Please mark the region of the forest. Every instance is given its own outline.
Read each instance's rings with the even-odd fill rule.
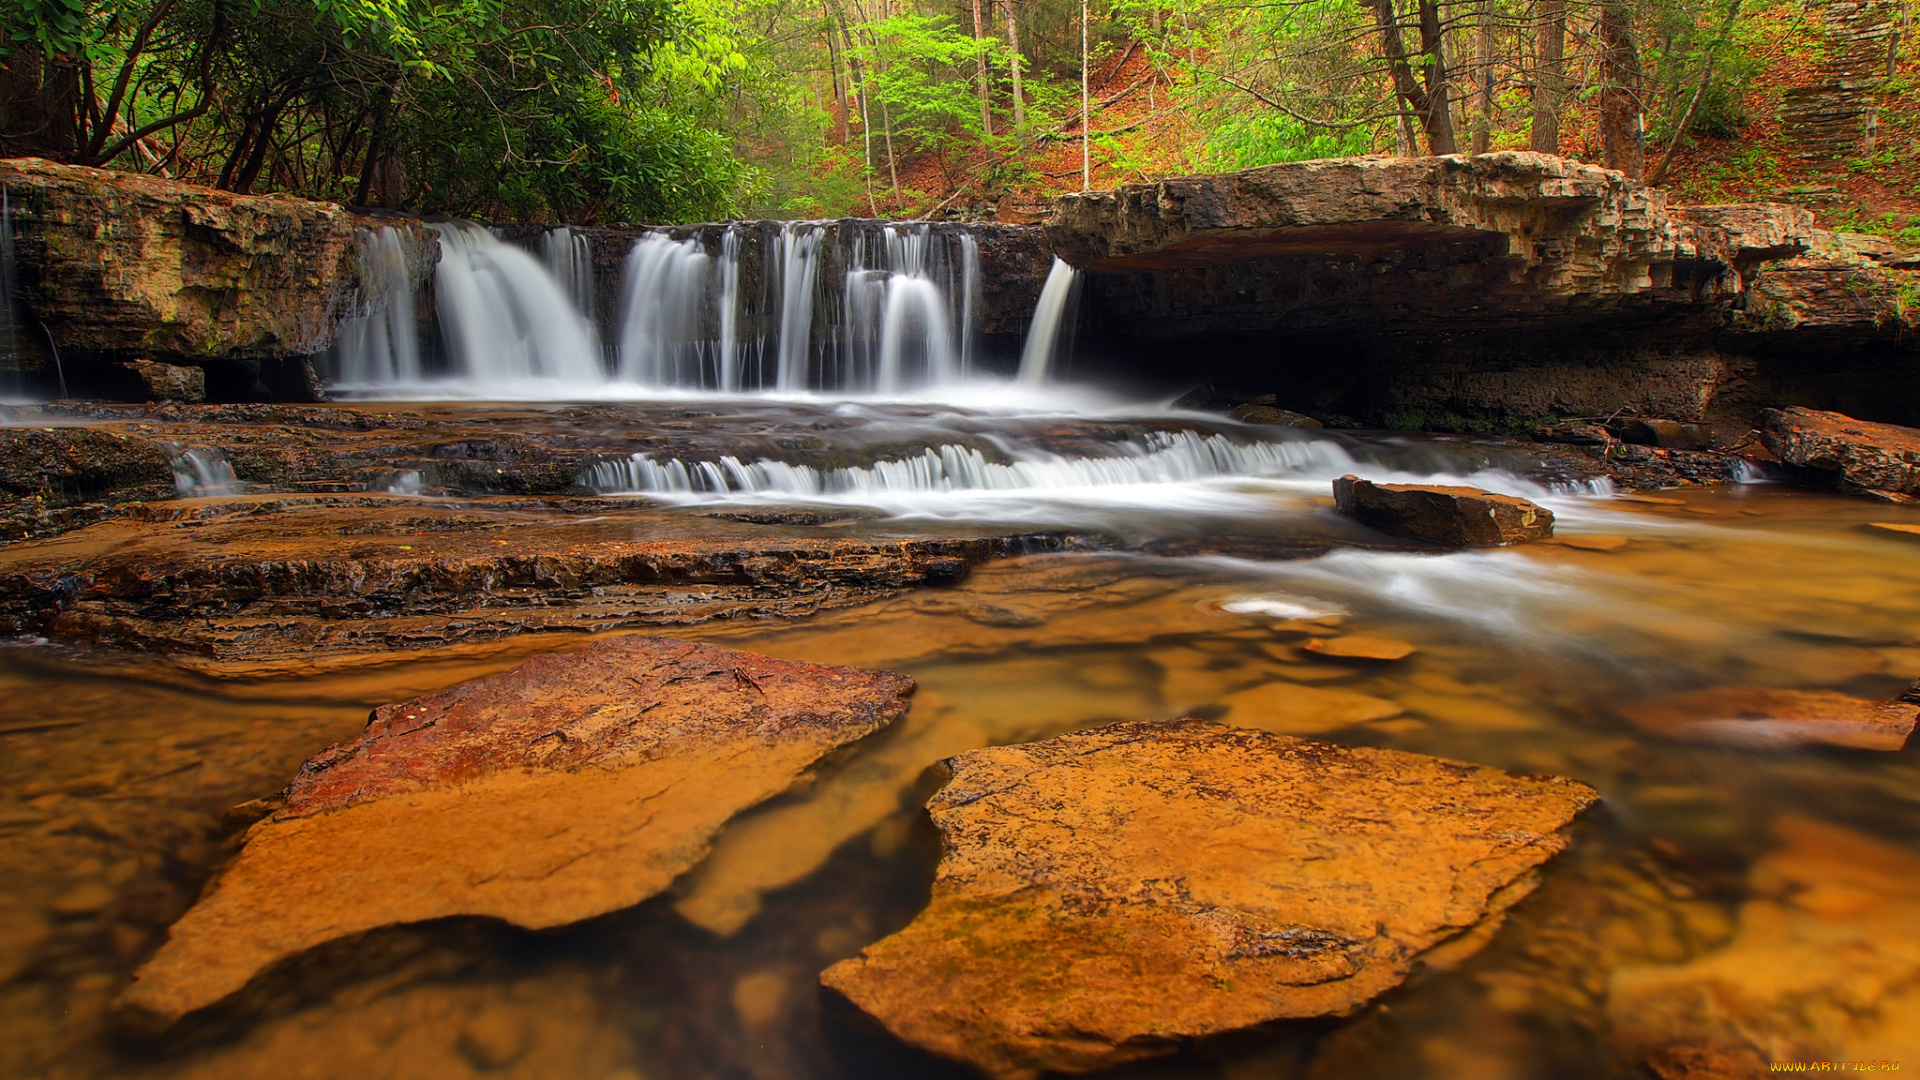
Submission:
[[[1049,195],[1171,175],[1349,154],[1443,154],[1531,148],[1595,161],[1699,199],[1805,195],[1896,233],[1920,227],[1911,0],[533,0],[1,0],[0,152],[172,176],[239,192],[277,191],[420,213],[572,223],[669,222],[752,216],[1032,217]]]

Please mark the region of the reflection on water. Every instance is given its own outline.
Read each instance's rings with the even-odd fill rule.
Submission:
[[[967,582],[797,624],[717,624],[686,633],[786,658],[907,670],[922,687],[908,718],[836,762],[818,781],[734,822],[709,860],[657,902],[551,934],[463,924],[366,946],[358,964],[319,960],[269,1015],[233,1020],[195,1045],[155,1049],[117,1044],[103,1035],[104,1004],[190,900],[226,848],[225,807],[275,791],[308,754],[357,730],[368,708],[511,665],[525,654],[443,654],[326,678],[203,682],[164,666],[22,646],[0,654],[0,944],[0,1074],[12,1076],[221,1076],[814,1077],[932,1075],[928,1065],[820,1000],[817,971],[904,924],[924,900],[935,854],[921,814],[933,762],[965,748],[1027,740],[1106,721],[1191,713],[1355,744],[1386,746],[1583,779],[1601,789],[1606,806],[1483,954],[1427,973],[1359,1017],[1226,1040],[1128,1074],[1173,1077],[1623,1076],[1677,1041],[1704,1048],[1753,1038],[1778,1057],[1920,1059],[1909,1018],[1920,981],[1920,775],[1913,753],[1756,752],[1655,740],[1623,720],[1641,696],[1725,684],[1834,689],[1886,699],[1920,672],[1920,539],[1867,527],[1873,521],[1920,523],[1914,511],[1766,486],[1670,493],[1670,501],[1582,500],[1564,518],[1567,543],[1438,557],[1351,549],[1296,562],[1133,555],[1041,555],[982,568]],[[1361,635],[1414,646],[1402,660],[1340,658],[1308,643]]]

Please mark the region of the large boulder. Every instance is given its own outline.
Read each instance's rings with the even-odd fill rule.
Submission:
[[[360,232],[367,220],[335,204],[279,195],[240,195],[152,176],[55,164],[35,158],[0,161],[0,182],[9,194],[22,298],[30,314],[54,341],[68,366],[66,376],[77,392],[112,393],[116,360],[135,359],[205,367],[216,377],[209,391],[239,394],[279,391],[289,398],[311,394],[304,359],[327,349],[358,301]],[[396,219],[415,263],[431,265],[438,251],[434,234],[407,219]]]
[[[656,894],[706,855],[713,835],[735,814],[785,790],[819,758],[892,722],[906,711],[912,680],[900,674],[812,665],[671,639],[631,636],[608,639],[574,652],[537,657],[511,670],[374,712],[362,736],[323,752],[304,764],[275,809],[248,832],[240,853],[118,999],[117,1010],[135,1028],[164,1029],[185,1014],[238,994],[262,969],[317,945],[387,926],[462,915],[494,917],[527,928],[554,927],[630,906]]]
[[[1895,502],[1907,502],[1920,492],[1920,429],[1863,421],[1835,412],[1796,407],[1765,410],[1760,421],[1762,443],[1785,463],[1812,471],[1842,490]]]
[[[1361,523],[1391,533],[1450,547],[1499,546],[1552,537],[1554,517],[1550,511],[1524,499],[1462,486],[1377,484],[1349,474],[1333,481],[1333,492],[1339,512]]]
[[[1281,1019],[1346,1015],[1405,979],[1415,962],[1447,943],[1463,956],[1487,938],[1498,915],[1533,888],[1533,870],[1567,845],[1565,826],[1597,797],[1590,787],[1561,777],[1529,777],[1405,752],[1348,748],[1200,721],[1114,724],[1037,743],[971,751],[948,760],[951,778],[928,805],[946,845],[928,908],[907,928],[825,971],[821,980],[908,1042],[1006,1079],[1091,1070],[1173,1051],[1187,1040]]]

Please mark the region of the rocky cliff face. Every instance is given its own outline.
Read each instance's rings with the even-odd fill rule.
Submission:
[[[1146,371],[1192,371],[1194,354],[1204,352],[1217,378],[1255,383],[1290,407],[1415,426],[1631,411],[1700,419],[1720,408],[1745,411],[1811,392],[1828,404],[1900,419],[1920,411],[1920,384],[1888,370],[1910,366],[1916,304],[1899,302],[1915,276],[1891,247],[1816,231],[1806,210],[1775,204],[1668,208],[1664,193],[1607,170],[1534,153],[1504,152],[1477,157],[1357,158],[1276,165],[1223,176],[1186,178],[1062,198],[1044,228],[1053,250],[1089,273],[1083,320],[1091,345]]]
[[[121,361],[140,359],[206,368],[208,394],[217,398],[312,399],[320,390],[306,359],[330,346],[341,321],[355,310],[362,218],[337,205],[277,195],[243,196],[154,177],[20,159],[0,163],[0,183],[9,193],[21,301],[33,325],[22,336],[37,350],[22,358],[27,380],[46,382],[48,357],[37,354],[41,336],[57,346],[74,393],[107,393]],[[400,221],[410,243],[428,263],[438,242],[416,222]]]

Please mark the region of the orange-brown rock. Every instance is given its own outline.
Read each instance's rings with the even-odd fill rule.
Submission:
[[[894,673],[818,666],[663,638],[611,638],[572,653],[543,655],[509,671],[375,711],[363,735],[311,758],[284,792],[284,806],[252,827],[238,855],[116,1002],[130,1024],[153,1030],[238,993],[264,968],[315,946],[381,927],[459,915],[488,916],[533,929],[561,925],[633,905],[657,893],[705,856],[714,833],[737,813],[782,791],[823,755],[890,723],[905,711],[912,680]]]
[[[1841,490],[1902,503],[1920,494],[1920,430],[1903,426],[1862,421],[1837,413],[1796,407],[1766,410],[1761,416],[1761,437],[1765,446],[1787,464],[1823,474]]]
[[[1652,734],[1690,741],[1718,742],[1757,747],[1788,747],[1818,743],[1851,748],[1887,751],[1902,749],[1920,717],[1920,706],[1901,702],[1864,699],[1836,692],[1722,687],[1633,703],[1620,710],[1633,726]]]
[[[1089,1070],[1173,1051],[1185,1040],[1284,1018],[1343,1015],[1402,981],[1417,958],[1440,943],[1465,939],[1533,888],[1533,870],[1565,846],[1564,827],[1597,796],[1585,785],[1560,777],[1535,778],[1404,752],[1347,748],[1193,720],[1110,725],[1037,743],[972,751],[950,759],[951,779],[928,805],[947,845],[929,906],[909,927],[824,972],[821,980],[910,1043],[1008,1079]]]
[[[1343,659],[1357,659],[1387,661],[1403,659],[1417,651],[1415,646],[1407,642],[1364,635],[1343,635],[1335,637],[1310,639],[1301,647],[1324,656]]]
[[[1336,506],[1341,513],[1373,528],[1449,547],[1499,546],[1552,537],[1553,513],[1525,499],[1459,486],[1377,484],[1349,474],[1332,483]]]

